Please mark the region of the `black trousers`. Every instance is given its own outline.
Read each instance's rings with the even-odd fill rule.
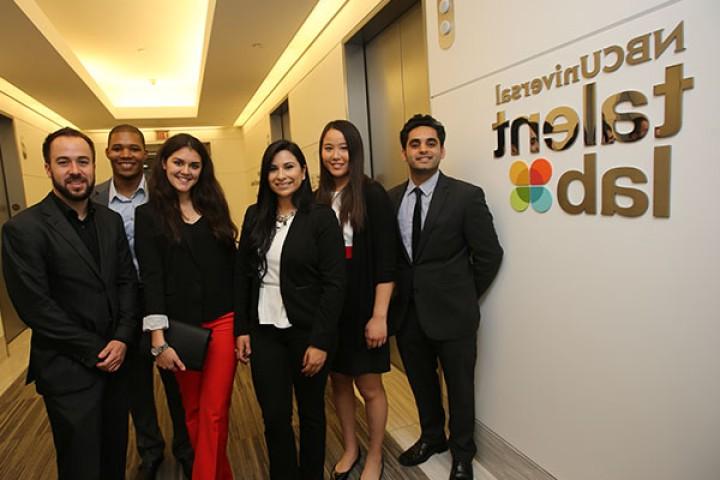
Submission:
[[[330,353],[322,370],[312,377],[305,377],[301,372],[303,358],[308,345],[308,333],[293,327],[286,329],[278,329],[272,326],[261,326],[251,334],[252,349],[251,366],[253,382],[258,401],[262,411],[265,428],[265,437],[269,455],[271,480],[322,480],[325,457],[326,424],[324,395],[330,360]],[[293,388],[296,396],[299,416],[300,438],[299,464],[292,425],[292,402]]]
[[[422,433],[421,438],[431,443],[437,443],[445,440],[445,414],[442,402],[440,379],[438,372],[438,360],[442,368],[448,393],[449,413],[449,446],[454,458],[461,461],[472,460],[476,452],[476,447],[473,436],[475,419],[474,410],[475,402],[474,389],[475,368],[477,353],[477,334],[458,339],[446,340],[433,340],[424,333],[418,321],[414,302],[411,301],[403,324],[396,337],[400,353],[415,400],[419,415]]]
[[[121,480],[125,479],[126,455],[128,436],[128,368],[123,366],[117,373],[105,374],[88,389],[60,395],[44,395],[43,397],[52,431],[56,451],[58,476],[59,480]]]
[[[136,440],[138,452],[143,463],[150,463],[162,459],[165,444],[158,424],[154,391],[154,362],[149,353],[139,352],[134,349],[128,352],[132,377],[130,393],[130,410],[136,434]],[[185,414],[177,383],[173,373],[160,369],[159,371],[166,395],[167,403],[173,427],[172,451],[176,459],[192,461],[193,457],[193,451],[189,439],[185,422]]]

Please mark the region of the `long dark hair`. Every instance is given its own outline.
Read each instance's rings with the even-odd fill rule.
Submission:
[[[280,152],[286,150],[294,156],[300,165],[306,172],[305,178],[298,189],[293,193],[292,202],[298,211],[308,211],[313,201],[312,190],[305,157],[297,144],[286,140],[279,140],[270,144],[266,149],[263,155],[261,167],[257,200],[257,209],[254,221],[250,226],[249,235],[249,246],[253,255],[251,262],[258,271],[264,271],[266,267],[265,257],[274,237],[277,213],[277,196],[270,187],[268,178],[273,159]]]
[[[355,231],[363,230],[365,222],[365,204],[363,196],[366,179],[363,171],[364,153],[361,135],[355,125],[346,120],[335,120],[328,123],[324,128],[320,136],[319,146],[320,164],[320,176],[319,187],[316,193],[316,198],[319,204],[331,205],[335,188],[335,179],[325,167],[322,161],[323,144],[325,135],[332,129],[339,131],[344,137],[348,149],[349,171],[349,181],[340,194],[340,213],[339,217],[340,223],[344,224],[349,221]]]
[[[193,206],[207,221],[214,237],[227,245],[234,245],[238,231],[231,219],[228,205],[222,189],[215,177],[213,163],[204,145],[196,138],[188,134],[182,133],[173,136],[166,140],[159,151],[148,182],[149,196],[149,202],[159,214],[165,233],[169,239],[179,242],[181,237],[182,216],[177,192],[168,179],[164,167],[172,154],[185,147],[194,151],[201,157],[202,166],[197,183],[191,188],[190,195]]]

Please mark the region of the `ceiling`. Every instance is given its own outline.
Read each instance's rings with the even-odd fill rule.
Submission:
[[[313,8],[317,0],[210,0],[214,5],[211,28],[205,37],[208,41],[196,115],[178,118],[116,119],[92,90],[13,0],[0,0],[0,76],[29,95],[82,129],[107,129],[119,123],[131,123],[140,127],[231,126]],[[98,50],[97,45],[108,45],[115,39],[115,45],[127,45],[127,59],[122,55],[111,55],[118,69],[131,68],[136,55],[158,56],[158,50],[164,47],[169,58],[183,58],[185,47],[180,52],[172,50],[178,42],[162,43],[168,34],[181,23],[178,16],[173,16],[172,2],[155,0],[150,1],[169,5],[165,14],[156,8],[148,18],[148,0],[65,0],[56,3],[44,0],[37,2],[54,25],[65,26],[57,31],[66,33],[64,40]],[[88,28],[76,27],[79,22]],[[98,8],[98,4],[105,4],[106,8]]]

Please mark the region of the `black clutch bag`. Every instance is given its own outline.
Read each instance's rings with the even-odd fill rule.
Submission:
[[[201,371],[203,367],[208,345],[210,340],[211,330],[209,329],[177,321],[169,320],[169,326],[164,333],[165,339],[169,346],[175,350],[186,368],[190,370]],[[150,332],[145,332],[141,340],[140,347],[141,351],[146,352],[150,354],[151,343],[150,338]]]
[[[169,320],[169,327],[165,332],[166,341],[177,353],[180,359],[187,369],[201,371],[203,367],[208,345],[210,340],[211,330],[206,328],[177,321]]]

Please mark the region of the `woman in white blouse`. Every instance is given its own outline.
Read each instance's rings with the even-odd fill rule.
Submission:
[[[274,480],[322,480],[325,455],[325,432],[324,393],[328,372],[328,358],[335,350],[338,320],[342,308],[345,283],[344,246],[338,222],[331,208],[314,204],[305,158],[299,146],[281,139],[268,146],[263,156],[257,202],[246,210],[238,254],[238,275],[236,281],[236,318],[240,323],[239,358],[246,362],[251,359],[252,377],[258,401],[262,410],[270,465],[270,478]],[[291,422],[293,389],[298,403],[300,430],[300,448],[299,463]]]

